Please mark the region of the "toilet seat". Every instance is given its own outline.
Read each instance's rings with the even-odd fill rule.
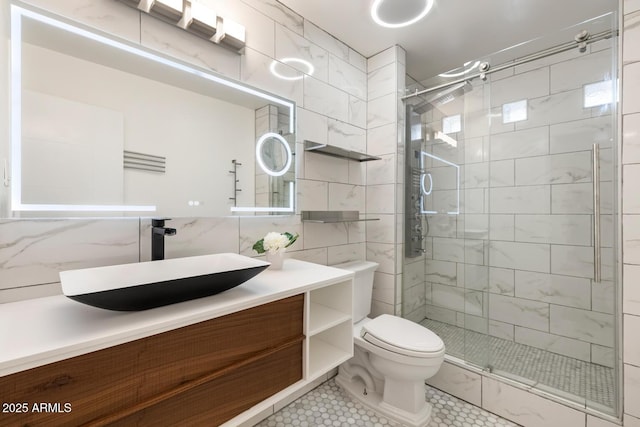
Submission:
[[[411,357],[422,358],[428,358],[439,357],[444,351],[444,343],[435,333],[409,320],[395,316],[384,314],[363,324],[360,335],[363,339],[374,346],[396,353]]]

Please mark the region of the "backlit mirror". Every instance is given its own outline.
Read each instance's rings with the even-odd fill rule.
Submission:
[[[12,5],[12,110],[22,112],[12,117],[11,157],[11,212],[1,213],[6,216],[86,215],[201,216],[221,216],[236,213],[270,212],[293,213],[295,170],[294,102],[253,88],[133,44]]]

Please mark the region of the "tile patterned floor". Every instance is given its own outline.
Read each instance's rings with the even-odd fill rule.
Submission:
[[[347,426],[360,426],[375,427],[398,426],[398,424],[376,414],[357,402],[352,400],[333,380],[329,380],[276,413],[259,423],[257,427],[289,427],[294,426],[307,427],[330,426],[338,427]],[[504,427],[517,425],[434,388],[426,386],[426,398],[433,406],[432,417],[428,427]]]
[[[595,403],[612,409],[615,399],[615,386],[613,369],[561,355],[533,347],[467,330],[456,326],[432,320],[426,319],[420,323],[434,332],[442,338],[447,349],[447,354],[463,359],[466,354],[475,354],[478,359],[470,361],[484,367],[487,359],[486,349],[491,348],[491,364],[496,373],[504,372],[518,377],[527,383],[548,389],[558,390],[562,396],[581,403],[586,399],[591,407]]]

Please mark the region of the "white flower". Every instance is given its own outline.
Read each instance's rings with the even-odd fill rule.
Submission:
[[[289,240],[286,235],[276,232],[270,232],[263,238],[263,246],[264,250],[273,253],[285,248],[289,244]]]

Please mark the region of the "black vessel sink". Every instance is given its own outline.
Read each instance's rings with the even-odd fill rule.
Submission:
[[[139,311],[212,295],[231,289],[243,283],[261,272],[269,266],[267,262],[233,253],[216,254],[154,261],[65,271],[60,272],[60,276],[63,292],[68,297],[79,302],[104,309],[122,311]]]

